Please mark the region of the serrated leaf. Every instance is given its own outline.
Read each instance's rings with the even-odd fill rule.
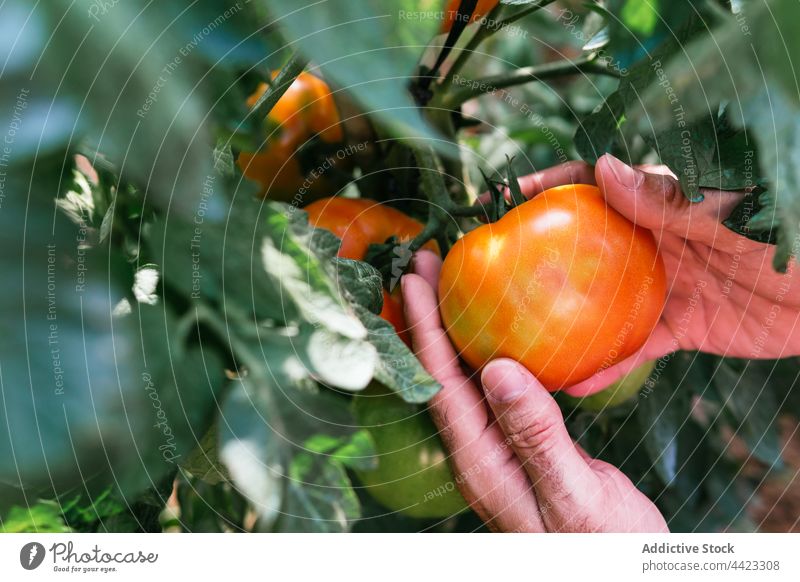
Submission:
[[[235,172],[235,162],[233,153],[229,141],[220,139],[214,149],[212,154],[213,156],[213,166],[216,172],[223,176],[233,176]]]
[[[349,295],[351,299],[363,307],[376,314],[380,313],[383,307],[383,280],[380,272],[368,263],[347,259],[336,259],[336,264],[339,284]]]
[[[759,169],[754,140],[745,130],[733,128],[729,123],[726,111],[706,117],[689,124],[682,124],[655,134],[643,134],[643,138],[658,154],[664,164],[668,166],[679,179],[684,193],[691,201],[702,202],[703,196],[699,188],[710,188],[722,190],[741,190],[750,189],[764,182],[758,174]]]
[[[283,213],[268,205],[265,209],[265,221],[268,226],[267,235],[259,245],[263,266],[276,285],[297,308],[307,321],[324,326],[333,332],[348,338],[359,339],[365,337],[366,331],[340,296],[331,277],[303,238],[298,235],[289,218]],[[365,358],[369,358],[369,354],[365,354]]]
[[[368,330],[368,340],[375,346],[379,359],[379,363],[375,371],[374,378],[392,390],[406,402],[415,403],[427,402],[442,388],[429,374],[406,345],[397,334],[391,324],[362,307],[357,306],[356,310]]]

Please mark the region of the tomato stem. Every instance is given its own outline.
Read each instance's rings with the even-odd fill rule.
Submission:
[[[271,84],[268,90],[261,95],[251,109],[250,114],[258,117],[266,117],[272,109],[308,64],[308,59],[299,55],[299,53],[294,53],[286,64],[281,69]]]

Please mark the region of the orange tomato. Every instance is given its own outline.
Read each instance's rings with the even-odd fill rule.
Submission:
[[[518,206],[495,223],[480,226],[459,240],[444,260],[439,287],[440,310],[447,333],[465,361],[478,370],[494,358],[507,357],[523,363],[550,392],[573,385],[633,354],[644,344],[659,319],[665,301],[666,280],[664,266],[651,232],[636,226],[606,204],[598,188],[587,185],[567,185],[553,188]]]
[[[261,184],[263,195],[272,199],[288,201],[306,184],[306,193],[314,196],[331,188],[325,176],[306,178],[296,152],[307,140],[316,135],[324,142],[334,144],[343,140],[343,131],[338,111],[329,87],[324,81],[310,73],[303,72],[294,81],[267,116],[268,123],[276,128],[259,152],[241,152],[236,161],[245,176]],[[248,106],[252,108],[269,87],[263,82],[247,100]],[[328,162],[332,167],[342,162],[334,157]],[[277,75],[276,71],[272,73],[273,78]]]
[[[370,244],[381,244],[394,235],[402,242],[410,241],[423,230],[423,224],[394,208],[368,199],[352,199],[337,197],[320,199],[305,207],[311,225],[329,230],[343,241],[338,254],[342,258],[361,260],[365,258]],[[394,326],[401,338],[410,346],[410,340],[403,315],[401,293],[397,289],[390,294],[384,289],[383,309],[380,315]],[[438,246],[433,240],[424,246],[439,254]]]
[[[470,18],[469,23],[471,24],[481,19],[497,6],[500,0],[478,0],[477,4]],[[457,20],[458,14],[458,10],[461,0],[450,0],[445,13],[445,18],[442,27],[442,32],[445,33],[449,32],[453,25]]]

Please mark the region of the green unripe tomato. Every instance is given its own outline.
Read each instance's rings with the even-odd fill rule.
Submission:
[[[618,406],[636,396],[655,367],[656,361],[650,361],[634,369],[627,375],[607,388],[590,396],[579,398],[565,396],[567,401],[583,409],[595,412],[599,412],[607,408]]]
[[[415,518],[441,518],[455,515],[468,506],[456,487],[455,480],[446,459],[446,454],[433,422],[424,408],[406,403],[396,396],[385,391],[370,388],[355,398],[355,411],[360,424],[369,431],[375,443],[378,457],[378,468],[368,471],[357,471],[357,476],[370,495],[387,508]]]

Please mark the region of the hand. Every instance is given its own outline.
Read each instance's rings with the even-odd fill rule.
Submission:
[[[570,162],[520,179],[521,190],[529,198],[553,186],[568,183],[586,183],[598,185],[608,204],[636,224],[653,231],[667,270],[669,294],[660,321],[648,341],[638,353],[565,391],[574,396],[588,395],[603,389],[643,363],[680,350],[695,350],[733,357],[752,358],[780,358],[800,355],[800,282],[795,281],[796,261],[792,261],[786,275],[772,269],[773,246],[751,241],[729,230],[721,224],[743,197],[743,193],[704,189],[705,200],[694,204],[685,198],[677,181],[665,166],[649,166],[633,169],[607,153],[594,168],[581,162]]]
[[[657,509],[618,469],[604,462],[592,459],[570,439],[559,408],[554,399],[524,367],[512,360],[500,359],[489,363],[480,375],[486,399],[479,388],[463,371],[457,355],[442,327],[435,290],[442,261],[433,253],[422,251],[415,256],[414,273],[404,276],[401,281],[406,315],[415,352],[425,367],[444,386],[430,403],[433,418],[449,451],[459,488],[470,505],[491,528],[501,531],[554,532],[618,531],[667,532],[666,522]]]

